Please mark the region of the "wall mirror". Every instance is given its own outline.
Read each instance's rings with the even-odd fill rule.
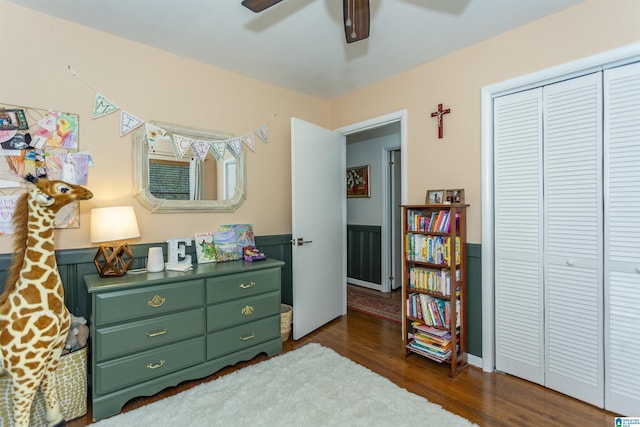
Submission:
[[[226,150],[224,159],[217,160],[210,151],[203,161],[189,148],[182,157],[176,158],[172,141],[167,137],[158,140],[152,149],[148,146],[145,127],[142,126],[133,132],[133,188],[134,196],[142,206],[154,213],[207,212],[232,212],[240,206],[246,197],[246,160],[244,151],[237,157],[230,150]],[[148,122],[163,129],[169,134],[178,135],[198,141],[219,141],[231,138],[231,134],[187,127],[163,122]]]

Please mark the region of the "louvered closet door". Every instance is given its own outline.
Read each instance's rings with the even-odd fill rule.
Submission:
[[[536,89],[494,99],[494,172],[495,204],[495,272],[496,334],[496,369],[540,384],[544,382],[543,286],[542,231],[542,89]]]
[[[599,406],[603,406],[604,396],[603,334],[603,251],[602,236],[603,232],[602,161],[602,74],[598,73],[543,87],[544,145],[544,227],[545,337],[545,386]]]
[[[604,153],[605,167],[604,181],[605,189],[605,328],[607,332],[605,344],[605,382],[605,408],[617,413],[632,416],[640,415],[640,117],[640,64],[634,64],[609,70],[604,73],[605,123]]]

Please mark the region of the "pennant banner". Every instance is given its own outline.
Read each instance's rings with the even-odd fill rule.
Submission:
[[[182,158],[186,152],[192,145],[193,139],[178,135],[173,135],[173,145],[175,157],[178,159]]]
[[[263,124],[254,131],[254,133],[260,137],[265,143],[268,143],[268,136],[267,125]]]
[[[211,152],[216,160],[220,160],[224,159],[225,154],[227,145],[227,141],[215,141],[211,143],[209,148]]]
[[[240,138],[235,138],[227,141],[228,146],[234,155],[234,156],[239,157],[242,152],[243,152],[242,145],[242,139]]]
[[[165,137],[168,132],[163,129],[150,123],[145,123],[146,133],[147,140],[149,148],[153,149],[158,139]]]
[[[248,133],[241,138],[244,144],[250,149],[254,152],[255,152],[255,148],[254,135],[253,133]]]
[[[121,111],[120,130],[120,136],[123,136],[132,131],[140,126],[145,123],[142,120],[123,110]]]
[[[98,93],[96,95],[93,112],[93,119],[98,118],[107,115],[116,111],[120,108],[114,104],[102,95]]]
[[[194,152],[195,152],[199,159],[204,160],[209,150],[209,147],[211,143],[207,141],[195,140],[194,139],[191,146]]]

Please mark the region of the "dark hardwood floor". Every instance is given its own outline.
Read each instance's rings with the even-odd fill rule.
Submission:
[[[529,382],[504,374],[484,372],[480,369],[470,366],[453,379],[448,376],[448,366],[433,362],[416,355],[404,356],[400,324],[350,310],[347,315],[340,317],[298,341],[289,340],[283,344],[283,352],[292,351],[310,342],[317,342],[387,378],[396,384],[437,404],[454,413],[482,426],[614,426],[614,414]],[[122,411],[128,411],[160,399],[183,391],[203,381],[210,381],[253,363],[265,360],[266,356],[260,355],[251,361],[228,367],[203,380],[186,382],[177,387],[168,389],[152,397],[134,399],[127,404]],[[67,422],[69,427],[86,426],[92,422],[90,403],[87,416]]]

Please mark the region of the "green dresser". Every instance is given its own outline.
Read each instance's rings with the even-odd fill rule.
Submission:
[[[282,351],[280,331],[280,278],[283,262],[271,259],[252,263],[240,261],[194,265],[194,270],[189,272],[130,273],[118,278],[101,278],[97,275],[84,276],[85,282],[92,301],[91,332],[92,410],[95,421],[119,413],[124,404],[133,397],[151,395],[187,380],[203,378],[226,366],[250,359],[263,352],[272,357]]]

